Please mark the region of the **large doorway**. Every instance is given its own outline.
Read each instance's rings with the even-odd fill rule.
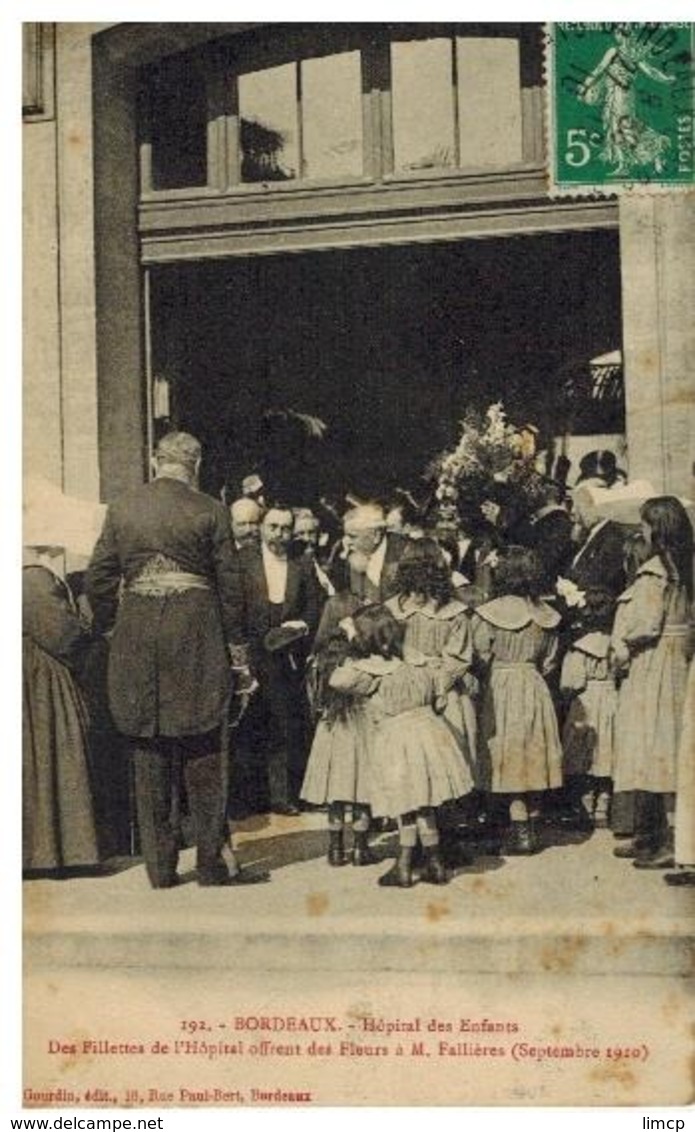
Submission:
[[[297,504],[319,495],[384,494],[397,485],[417,489],[430,460],[454,439],[465,408],[502,400],[512,420],[536,423],[547,438],[561,429],[560,387],[562,375],[621,344],[620,266],[617,232],[595,231],[412,246],[234,259],[163,266],[151,270],[152,373],[167,380],[170,393],[169,422],[198,434],[206,448],[205,488],[216,494],[226,478],[232,486],[257,465],[264,465],[273,493]],[[278,429],[274,410],[290,410],[320,418],[329,426],[321,443]]]

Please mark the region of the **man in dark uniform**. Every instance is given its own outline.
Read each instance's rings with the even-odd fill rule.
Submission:
[[[234,867],[231,874],[222,856],[225,838],[225,807],[222,741],[222,729],[232,694],[245,695],[252,685],[243,643],[244,627],[235,573],[229,518],[225,506],[196,490],[202,450],[198,441],[187,433],[173,432],[163,438],[156,449],[155,479],[110,506],[87,573],[86,588],[97,631],[112,632],[108,674],[109,705],[117,728],[131,740],[137,812],[142,848],[149,880],[153,888],[169,888],[177,883],[178,835],[172,820],[172,802],[180,776],[184,781],[195,832],[198,883],[205,886],[247,882],[251,878]]]

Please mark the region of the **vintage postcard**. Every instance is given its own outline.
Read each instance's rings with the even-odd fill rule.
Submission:
[[[685,23],[375,22],[72,22],[23,23],[24,323],[23,821],[24,985],[23,1103],[27,1108],[120,1109],[352,1106],[685,1106],[693,1101],[694,800],[691,654],[695,431],[695,187],[693,177],[693,25]]]

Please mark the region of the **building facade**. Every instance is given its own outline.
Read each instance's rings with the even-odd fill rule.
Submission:
[[[425,457],[417,442],[430,405],[438,419],[459,413],[469,380],[485,383],[484,365],[499,376],[490,399],[506,391],[522,405],[528,379],[528,420],[540,413],[573,350],[585,358],[620,347],[623,356],[627,453],[630,476],[650,479],[658,491],[692,495],[695,449],[695,202],[693,194],[591,199],[553,199],[546,184],[542,27],[529,24],[374,25],[66,24],[24,25],[24,457],[26,470],[42,474],[72,495],[108,500],[147,476],[152,442],[165,421],[195,430],[216,454],[218,480],[248,455],[233,426],[257,400],[272,406],[290,391],[293,405],[325,417],[337,400],[348,419],[342,445],[370,470],[383,461],[383,434],[369,422],[392,413],[392,442]],[[411,470],[404,455],[399,475]]]

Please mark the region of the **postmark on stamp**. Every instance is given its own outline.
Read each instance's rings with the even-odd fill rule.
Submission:
[[[692,189],[695,184],[694,138],[695,134],[695,78],[694,25],[689,23],[612,23],[566,22],[548,25],[546,41],[549,180],[551,192],[578,195]]]

